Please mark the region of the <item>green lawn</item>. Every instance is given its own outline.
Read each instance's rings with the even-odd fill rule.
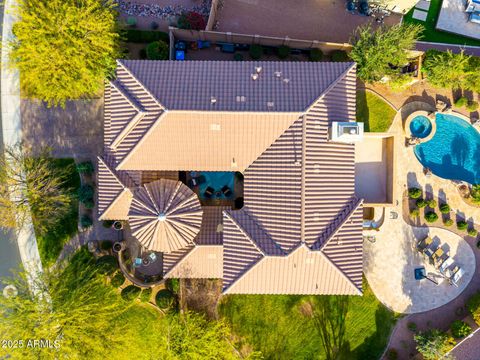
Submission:
[[[68,167],[71,169],[71,173],[65,186],[67,188],[71,188],[74,199],[71,204],[69,213],[64,216],[56,225],[52,227],[42,236],[37,236],[37,241],[40,257],[44,266],[48,266],[54,263],[58,257],[65,243],[73,236],[77,233],[78,227],[78,201],[76,196],[80,185],[80,178],[75,166],[75,163],[73,159],[54,159],[55,166],[61,168]]]
[[[356,112],[357,121],[364,122],[365,131],[370,132],[386,132],[389,128],[396,114],[396,113],[383,99],[372,93],[364,91],[358,91],[356,99],[357,114]]]
[[[303,359],[324,358],[324,353],[320,338],[311,318],[301,312],[302,303],[310,296],[265,295],[230,295],[225,297],[219,307],[220,314],[231,326],[235,335],[238,347],[243,350],[250,350],[261,351],[265,359]],[[361,359],[377,359],[382,353],[387,343],[391,331],[396,321],[394,314],[382,305],[377,299],[364,280],[364,296],[351,296],[349,308],[346,319],[346,338],[349,350],[345,357],[350,360]]]
[[[465,45],[480,46],[480,41],[441,31],[435,29],[436,24],[441,8],[442,0],[431,0],[430,8],[428,12],[427,19],[425,22],[413,19],[412,17],[414,9],[413,7],[404,17],[403,20],[405,23],[422,24],[425,28],[421,41],[444,43]]]

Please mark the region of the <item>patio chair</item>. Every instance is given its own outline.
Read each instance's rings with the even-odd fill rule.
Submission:
[[[419,241],[417,245],[417,249],[420,251],[422,251],[432,244],[433,242],[432,238],[431,238],[427,236],[427,237]]]
[[[204,196],[207,198],[211,198],[214,193],[215,190],[211,187],[209,187],[211,186],[207,187],[204,193]]]
[[[133,265],[134,267],[138,267],[142,265],[142,259],[140,258],[135,258]]]
[[[155,262],[157,259],[157,255],[153,252],[149,254],[149,259],[150,257],[151,262]]]
[[[451,277],[451,282],[453,285],[458,287],[458,284],[460,280],[463,276],[465,272],[462,268],[458,268],[457,266],[458,269],[453,275],[452,279]]]
[[[225,197],[230,197],[232,194],[232,192],[230,188],[226,185],[224,186],[223,186],[221,190]]]
[[[194,188],[194,187],[198,186],[198,182],[197,179],[193,178],[191,178],[188,182],[188,184],[190,188]]]
[[[442,274],[446,275],[446,272],[449,267],[454,264],[454,262],[453,258],[449,257],[447,257],[440,266],[439,269],[439,270]]]

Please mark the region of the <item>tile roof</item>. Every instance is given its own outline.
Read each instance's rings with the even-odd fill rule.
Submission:
[[[175,263],[174,267],[165,275],[165,278],[223,278],[223,245],[200,245],[195,247],[179,261]]]
[[[362,285],[362,201],[355,197],[354,176],[355,149],[353,144],[336,143],[327,140],[331,121],[355,121],[355,95],[356,87],[355,66],[351,63],[235,62],[160,62],[123,60],[118,62],[117,79],[108,85],[105,94],[105,151],[110,171],[130,187],[137,188],[144,178],[154,178],[152,171],[193,170],[216,171],[243,171],[245,207],[241,210],[205,207],[201,229],[193,244],[163,255],[164,274],[195,274],[206,277],[208,271],[219,275],[218,267],[201,263],[209,247],[223,243],[223,280],[225,293],[252,293],[361,294]],[[262,68],[255,81],[251,76],[257,66]],[[149,176],[142,176],[142,171],[150,171]],[[223,233],[217,229],[223,221]]]
[[[326,63],[246,61],[242,62],[224,61],[157,61],[119,60],[120,64],[130,71],[141,84],[151,92],[166,109],[174,110],[231,111],[240,112],[253,111],[302,112],[310,105],[336,80],[350,67],[352,63]],[[252,76],[258,67],[262,67],[257,80],[252,80]],[[216,98],[216,102],[212,105],[211,97]],[[268,105],[273,102],[273,106]]]

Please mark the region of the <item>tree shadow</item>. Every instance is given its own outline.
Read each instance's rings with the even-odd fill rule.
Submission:
[[[369,111],[366,92],[367,91],[363,90],[361,91],[357,91],[356,98],[357,111],[360,110],[360,115],[361,115],[358,120],[363,121],[364,125],[364,131],[368,132],[370,131],[369,116],[370,112]]]
[[[436,101],[435,103],[435,98],[434,98],[431,96],[424,90],[421,95],[415,95],[408,97],[402,105],[402,107],[403,107],[409,103],[418,101],[419,102],[423,102],[433,106],[434,108]]]
[[[407,175],[407,186],[408,188],[412,187],[416,187],[421,189],[421,186],[417,178],[417,174],[414,172],[408,172]]]

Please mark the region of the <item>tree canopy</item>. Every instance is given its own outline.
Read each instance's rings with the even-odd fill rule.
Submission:
[[[46,148],[41,149],[35,153],[21,143],[11,146],[6,146],[4,155],[0,160],[0,227],[9,228],[21,228],[30,214],[37,230],[41,233],[49,226],[56,223],[70,209],[69,205],[72,200],[69,190],[64,186],[69,173],[68,168],[61,169],[53,165],[53,160],[50,156],[50,151]]]
[[[370,25],[368,25],[358,28],[352,40],[353,48],[350,54],[351,59],[357,62],[357,76],[362,80],[366,82],[375,82],[380,80],[385,76],[396,76],[399,72],[395,68],[405,65],[408,61],[408,52],[414,48],[415,42],[420,36],[422,31],[422,27],[418,25],[404,24],[400,24],[390,27],[381,27],[373,31]]]
[[[462,52],[455,54],[450,51],[442,52],[435,50],[429,50],[426,54],[425,60],[423,64],[422,70],[427,76],[427,80],[433,85],[441,88],[452,89],[462,89],[480,92],[480,58],[467,55]]]
[[[11,44],[11,63],[19,69],[22,92],[29,97],[46,101],[50,105],[63,105],[67,100],[91,97],[97,95],[103,86],[104,79],[114,72],[116,58],[120,57],[120,36],[117,29],[115,3],[111,0],[20,0],[16,11],[19,21],[14,24],[13,32],[16,37]]]

